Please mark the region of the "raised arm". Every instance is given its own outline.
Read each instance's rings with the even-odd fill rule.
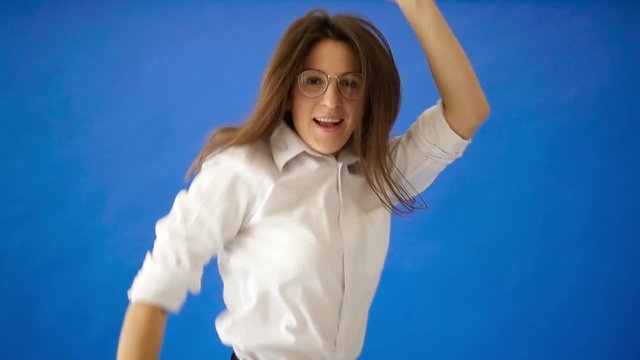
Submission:
[[[451,128],[464,139],[470,139],[489,113],[489,106],[475,73],[464,51],[433,0],[397,0],[396,2],[416,34],[422,46],[427,58],[435,83],[443,101],[444,109],[444,114]]]

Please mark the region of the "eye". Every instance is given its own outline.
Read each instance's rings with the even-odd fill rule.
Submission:
[[[304,82],[306,85],[313,86],[323,86],[324,84],[324,80],[322,77],[316,76],[307,76],[309,77],[305,77]]]
[[[362,81],[357,77],[352,76],[348,76],[340,80],[340,84],[339,85],[340,87],[352,90],[356,90],[360,88],[362,84],[361,85]]]
[[[355,82],[351,80],[342,80],[340,84],[341,87],[352,88],[357,87],[357,83],[356,85]]]

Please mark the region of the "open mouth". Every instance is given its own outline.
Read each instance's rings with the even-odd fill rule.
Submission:
[[[324,128],[334,128],[340,125],[344,120],[345,119],[337,118],[336,118],[315,117],[313,119],[315,123]]]

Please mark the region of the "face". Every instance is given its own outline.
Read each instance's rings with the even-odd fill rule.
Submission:
[[[333,76],[360,71],[358,62],[349,45],[335,40],[326,39],[318,42],[311,50],[303,65],[304,69],[314,69],[319,70],[330,76],[328,87],[323,95],[313,98],[303,95],[295,82],[291,90],[291,111],[295,130],[305,143],[314,150],[325,155],[333,155],[337,156],[351,137],[357,124],[362,121],[363,113],[363,97],[356,99],[347,99],[339,92],[337,79]]]

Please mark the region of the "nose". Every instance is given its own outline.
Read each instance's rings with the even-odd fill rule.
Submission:
[[[342,99],[338,87],[338,83],[336,79],[329,79],[329,83],[326,90],[322,96],[321,100],[321,104],[329,108],[334,108],[339,107]]]

